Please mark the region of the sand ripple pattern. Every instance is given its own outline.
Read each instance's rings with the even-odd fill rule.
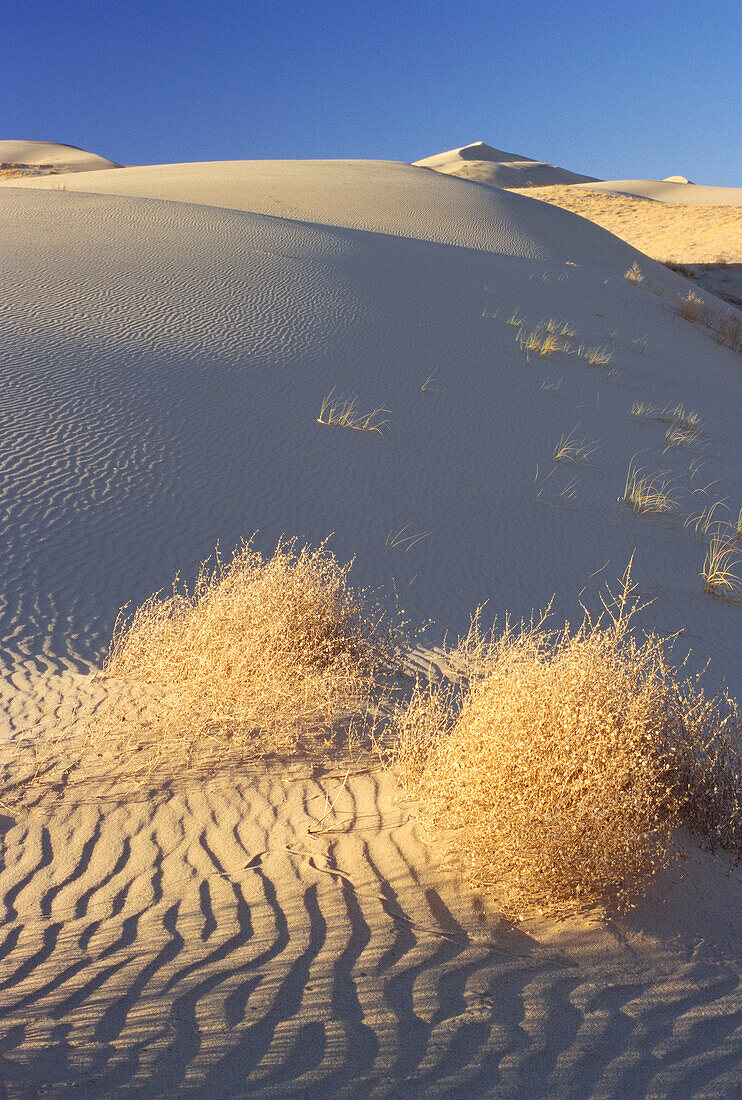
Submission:
[[[562,947],[548,948],[488,914],[445,873],[435,872],[404,803],[394,803],[391,778],[373,771],[351,777],[341,791],[345,768],[322,780],[296,764],[291,771],[193,780],[136,796],[113,787],[70,788],[57,802],[41,797],[31,810],[4,812],[0,888],[4,910],[0,960],[0,1074],[7,1096],[83,1096],[282,1097],[286,1096],[729,1097],[739,1091],[742,1036],[739,960],[668,949],[649,951],[640,938],[614,937],[613,951],[591,963]],[[308,833],[340,792],[335,808],[315,833]]]

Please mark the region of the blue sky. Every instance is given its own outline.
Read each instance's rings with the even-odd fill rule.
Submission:
[[[51,140],[77,145],[124,163],[279,157],[362,157],[412,160],[477,140],[603,178],[660,177],[679,172],[700,183],[742,187],[742,5],[738,0],[575,0],[501,0],[368,0],[79,0],[2,0],[0,7],[0,137]]]

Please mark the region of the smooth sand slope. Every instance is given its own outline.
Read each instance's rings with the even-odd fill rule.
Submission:
[[[411,662],[446,670],[435,646],[485,599],[492,614],[522,616],[555,596],[555,620],[572,617],[633,559],[649,626],[681,634],[678,653],[742,696],[740,608],[702,593],[699,573],[706,548],[682,521],[716,498],[740,509],[740,358],[675,311],[687,282],[600,228],[544,203],[395,163],[240,163],[77,173],[66,192],[30,186],[0,188],[3,256],[0,322],[2,565],[3,714],[8,738],[50,729],[106,686],[91,682],[120,606],[169,585],[177,569],[190,577],[219,540],[223,552],[252,531],[267,552],[284,532],[316,543],[331,533],[338,557],[356,556],[355,582],[396,588],[405,609],[435,623]],[[387,777],[337,768],[323,778],[299,764],[207,778],[174,776],[151,795],[123,784],[76,786],[29,807],[1,806],[5,917],[0,954],[3,1079],[9,1095],[192,1095],[729,1096],[739,1089],[742,1040],[740,883],[688,840],[690,855],[627,921],[538,922],[513,930],[439,866]],[[650,470],[668,470],[678,513],[643,519],[617,502],[633,454]],[[385,405],[389,424],[381,434],[318,425],[321,400],[332,388],[366,410]],[[691,448],[665,448],[665,424],[630,415],[637,400],[697,411],[705,435]],[[552,318],[576,332],[551,358],[522,350],[515,337]],[[601,447],[580,466],[552,460],[561,436],[571,431]],[[611,361],[590,367],[585,348],[606,348]],[[393,537],[404,529],[423,536],[407,551]],[[623,277],[636,259],[646,275],[638,287]],[[321,833],[309,833],[338,795]]]
[[[596,179],[590,176],[581,175],[553,165],[496,149],[482,142],[476,143],[431,156],[415,162],[417,166],[429,168],[439,172],[504,188],[525,188],[535,186],[584,183]]]
[[[99,170],[120,167],[115,162],[73,146],[47,142],[2,140],[0,144],[0,178],[13,176],[18,174],[39,175]]]

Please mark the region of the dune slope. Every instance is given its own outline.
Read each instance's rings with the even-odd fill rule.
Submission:
[[[115,162],[73,146],[47,142],[2,140],[0,144],[0,179],[3,173],[8,175],[25,174],[36,176],[41,175],[100,170],[120,167]]]

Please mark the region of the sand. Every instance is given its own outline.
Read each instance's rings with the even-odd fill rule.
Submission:
[[[633,558],[648,626],[680,634],[677,654],[742,696],[740,608],[701,592],[704,547],[683,521],[715,498],[740,508],[739,357],[675,311],[688,282],[596,225],[543,202],[393,162],[342,161],[163,166],[69,175],[64,192],[45,177],[0,186],[3,254],[0,341],[3,543],[1,720],[8,741],[57,729],[78,705],[102,699],[106,684],[94,680],[119,607],[193,572],[219,541],[223,550],[257,530],[256,545],[269,553],[282,533],[330,543],[343,560],[356,554],[355,582],[395,589],[413,618],[435,620],[409,662],[442,675],[441,638],[464,628],[475,605],[520,617],[554,599],[554,619],[575,618]],[[487,899],[467,891],[420,829],[390,777],[360,756],[322,772],[305,760],[202,776],[174,773],[143,793],[121,779],[81,783],[2,806],[2,1079],[7,1095],[350,1096],[729,1096],[740,1090],[742,886],[737,873],[683,837],[687,854],[629,918],[505,923]],[[673,477],[678,512],[644,519],[617,503],[632,455]],[[705,434],[693,450],[665,449],[664,425],[630,415],[637,399],[698,411]],[[333,388],[368,409],[384,404],[391,422],[381,435],[318,425],[321,398]],[[575,329],[569,348],[546,359],[520,349],[514,313],[528,330],[553,317]],[[601,445],[589,463],[569,467],[551,459],[561,435],[572,430]],[[608,348],[610,364],[590,368],[580,345]],[[390,537],[405,527],[424,536],[407,552]],[[736,317],[732,307],[701,291],[709,308]],[[623,277],[635,260],[646,277],[637,287]]]

